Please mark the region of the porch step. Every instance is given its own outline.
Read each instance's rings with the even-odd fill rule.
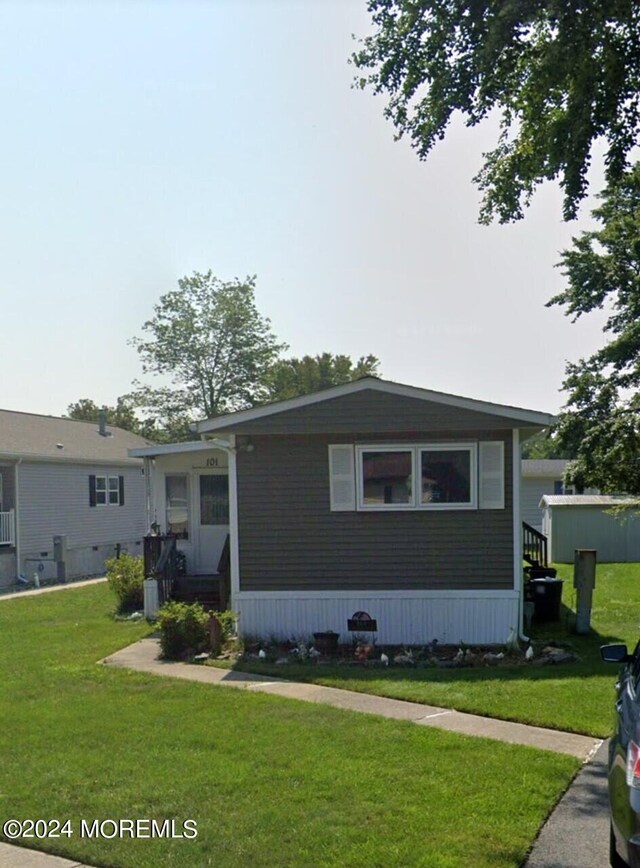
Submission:
[[[178,601],[188,603],[198,602],[206,608],[221,611],[226,608],[226,576],[212,576],[210,577],[181,577],[175,580],[173,591],[173,598]]]

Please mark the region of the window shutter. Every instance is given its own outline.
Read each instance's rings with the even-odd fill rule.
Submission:
[[[490,442],[480,442],[479,447],[479,509],[504,509],[505,505],[504,460],[504,441],[492,441]]]
[[[348,443],[344,445],[329,445],[330,504],[331,511],[354,511],[356,502],[355,481],[354,447]]]
[[[96,507],[96,475],[89,475],[89,507]]]
[[[119,506],[123,506],[125,502],[124,491],[124,476],[118,476],[119,482]]]

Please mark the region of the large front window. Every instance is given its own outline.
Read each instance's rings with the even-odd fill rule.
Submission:
[[[358,507],[363,510],[424,509],[454,509],[475,508],[477,501],[476,444],[423,444],[412,446],[379,445],[357,447],[359,486]]]

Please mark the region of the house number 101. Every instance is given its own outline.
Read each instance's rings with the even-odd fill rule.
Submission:
[[[206,466],[209,467],[217,467],[219,464],[218,458],[207,458],[206,461]]]

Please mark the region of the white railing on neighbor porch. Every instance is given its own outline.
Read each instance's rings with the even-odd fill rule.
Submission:
[[[13,509],[7,512],[0,512],[0,545],[15,545],[15,512]]]

